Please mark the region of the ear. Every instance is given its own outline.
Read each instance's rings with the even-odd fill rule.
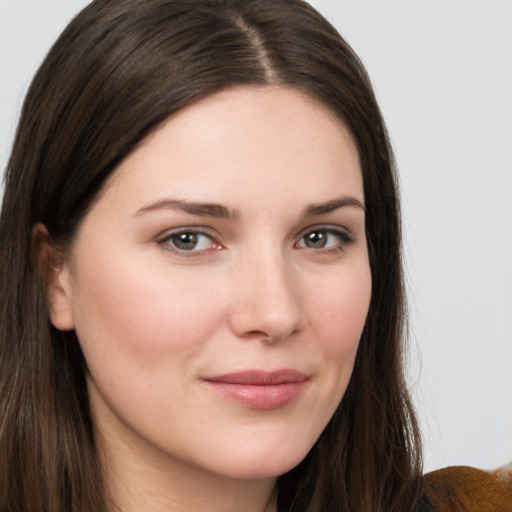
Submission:
[[[62,331],[74,329],[75,328],[71,305],[71,291],[69,269],[69,265],[64,260],[62,252],[52,243],[47,228],[41,223],[37,223],[32,230],[32,242],[34,259],[43,279],[45,284],[50,320],[53,326]]]

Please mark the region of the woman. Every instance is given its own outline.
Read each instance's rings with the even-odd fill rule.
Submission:
[[[337,510],[400,511],[420,509],[422,486],[418,427],[403,379],[402,356],[403,303],[399,211],[393,161],[383,121],[363,66],[333,28],[307,4],[298,0],[96,0],[71,22],[45,59],[27,95],[9,165],[0,228],[1,296],[1,445],[0,509],[5,511],[176,510],[316,511]]]

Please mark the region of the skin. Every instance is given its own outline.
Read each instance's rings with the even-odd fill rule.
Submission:
[[[112,494],[123,511],[271,511],[274,480],[303,459],[334,413],[346,390],[370,302],[371,282],[365,234],[362,176],[357,151],[349,132],[319,103],[292,89],[275,87],[253,88],[237,87],[215,94],[188,107],[164,123],[121,163],[100,193],[79,229],[73,245],[49,280],[50,316],[56,328],[76,330],[88,367],[87,379],[93,417]],[[283,406],[261,411],[223,395],[204,379],[247,369],[270,371],[293,368],[307,376],[298,396]],[[183,206],[183,201],[221,205],[225,209]],[[175,230],[190,233],[179,239]]]

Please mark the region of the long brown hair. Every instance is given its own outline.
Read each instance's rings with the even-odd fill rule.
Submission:
[[[66,247],[108,175],[147,135],[172,114],[203,97],[235,84],[283,85],[299,89],[323,102],[351,132],[357,145],[362,166],[366,211],[366,226],[373,287],[371,303],[351,381],[338,410],[304,461],[278,480],[278,505],[280,512],[370,511],[414,511],[421,490],[419,432],[403,376],[404,303],[400,247],[400,220],[394,164],[387,133],[366,72],[356,55],[330,24],[302,0],[95,0],[70,23],[47,55],[27,94],[7,171],[0,227],[0,511],[5,512],[101,512],[109,508],[99,464],[85,383],[85,364],[74,332],[60,332],[52,327],[48,318],[44,280],[35,259],[31,233],[36,222],[44,223],[54,243]]]

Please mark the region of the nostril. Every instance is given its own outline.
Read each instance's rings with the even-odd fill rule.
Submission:
[[[254,330],[246,333],[244,336],[247,339],[258,339],[266,342],[273,343],[279,340],[279,337],[275,335],[272,335],[264,331],[260,330]]]

